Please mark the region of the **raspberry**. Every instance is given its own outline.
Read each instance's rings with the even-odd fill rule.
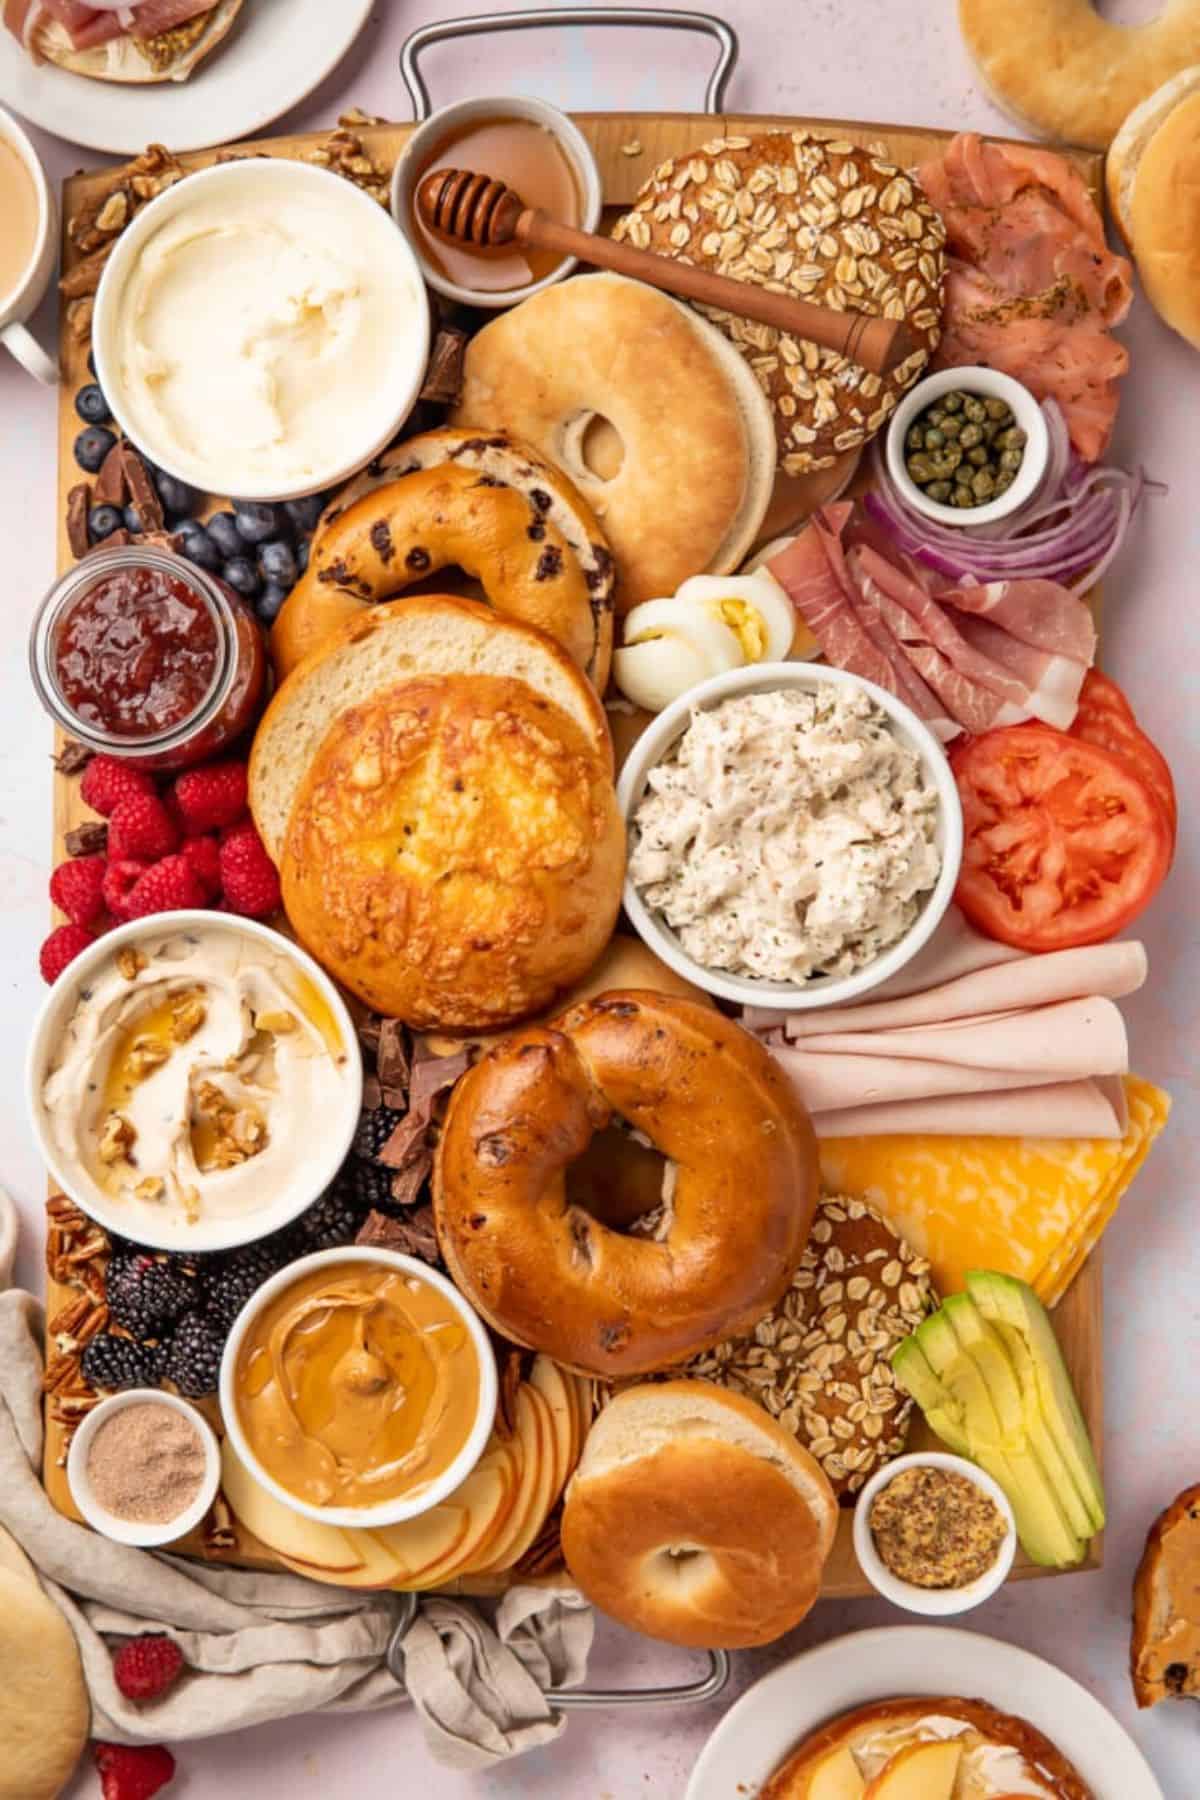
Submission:
[[[145,771],[133,768],[120,759],[100,753],[90,761],[82,776],[80,790],[81,797],[90,808],[108,818],[122,799],[138,797],[155,798],[156,788],[152,776]]]
[[[105,905],[115,919],[124,922],[134,916],[127,911],[130,894],[137,882],[150,866],[147,862],[134,859],[126,859],[119,861],[109,861],[103,878],[102,891]]]
[[[145,1634],[127,1641],[117,1652],[113,1661],[113,1673],[117,1687],[126,1698],[136,1702],[145,1702],[157,1699],[173,1685],[183,1667],[183,1655],[178,1643],[164,1634]]]
[[[169,855],[178,848],[179,832],[157,795],[137,795],[118,801],[109,818],[108,853],[110,860],[141,859],[152,863]]]
[[[181,849],[182,855],[186,858],[208,893],[209,898],[214,898],[220,893],[221,879],[218,841],[214,835],[185,836]]]
[[[222,833],[219,856],[222,888],[226,907],[231,912],[255,918],[265,918],[278,909],[281,899],[278,875],[251,820],[247,819]]]
[[[42,944],[39,954],[39,965],[43,980],[52,984],[77,955],[95,941],[95,933],[75,922],[56,927]]]
[[[181,853],[164,857],[150,866],[137,880],[125,901],[126,917],[133,920],[154,913],[205,907],[209,896],[187,857]]]
[[[99,855],[87,855],[69,860],[59,865],[51,874],[49,890],[51,899],[76,925],[92,924],[104,910],[103,882],[106,869],[106,857]]]
[[[173,1779],[176,1769],[175,1758],[163,1746],[128,1746],[98,1742],[93,1746],[95,1762],[101,1779],[103,1800],[149,1800]]]
[[[188,831],[197,833],[230,826],[240,819],[246,808],[247,788],[247,769],[243,762],[233,759],[211,763],[182,773],[174,782],[173,795],[176,805]]]

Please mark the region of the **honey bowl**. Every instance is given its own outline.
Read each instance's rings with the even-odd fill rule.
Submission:
[[[352,1246],[306,1257],[281,1270],[255,1293],[238,1315],[224,1349],[219,1388],[222,1417],[234,1450],[251,1475],[280,1502],[304,1516],[335,1526],[380,1527],[402,1522],[430,1509],[460,1486],[482,1455],[494,1422],[498,1389],[495,1361],[485,1327],[448,1278],[418,1260],[380,1247]]]

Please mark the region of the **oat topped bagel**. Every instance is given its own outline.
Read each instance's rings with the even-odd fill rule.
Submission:
[[[791,293],[829,307],[906,320],[919,348],[887,376],[874,375],[836,354],[757,322],[708,308],[700,309],[722,329],[749,363],[774,408],[780,467],[789,476],[824,468],[874,435],[929,362],[940,336],[944,226],[911,178],[875,150],[799,130],[712,139],[690,155],[661,163],[613,232],[615,238],[660,255],[680,257],[726,276]]]

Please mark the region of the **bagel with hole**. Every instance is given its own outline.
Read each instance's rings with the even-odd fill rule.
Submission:
[[[1122,25],[1102,16],[1088,0],[959,0],[960,27],[970,54],[986,87],[999,106],[1024,126],[1045,137],[1100,151],[1112,143],[1131,111],[1182,70],[1200,61],[1200,0],[1166,0],[1157,16],[1136,24]]]
[[[341,491],[322,516],[313,540],[308,568],[285,602],[272,632],[272,655],[282,678],[342,624],[368,606],[454,566],[478,582],[495,611],[548,631],[602,691],[607,679],[611,651],[614,566],[604,536],[589,506],[570,482],[531,447],[503,433],[448,430],[430,431],[392,448]]]
[[[628,1388],[609,1404],[593,1425],[567,1492],[562,1521],[562,1548],[569,1574],[589,1600],[628,1627],[654,1638],[694,1648],[745,1648],[769,1643],[802,1621],[818,1597],[823,1569],[837,1532],[838,1508],[830,1485],[813,1458],[756,1403],[697,1381],[673,1381]]]
[[[575,1370],[618,1379],[672,1366],[729,1335],[748,1330],[781,1297],[803,1255],[817,1199],[816,1145],[809,1119],[767,1051],[743,1028],[709,1007],[647,990],[614,990],[503,1040],[462,1077],[452,1093],[436,1155],[432,1189],[441,1252],[456,1283],[494,1330]],[[571,1199],[568,1170],[615,1121],[622,1121],[663,1157],[651,1216],[622,1230],[599,1219]]]
[[[467,429],[489,420],[531,442],[575,483],[599,517],[617,563],[617,610],[675,590],[689,574],[732,572],[756,539],[773,490],[774,439],[769,405],[748,367],[707,320],[659,291],[612,273],[595,273],[558,283],[489,321],[470,341],[465,355],[463,388],[452,422]],[[598,472],[588,457],[590,436],[608,427]]]
[[[1106,162],[1106,183],[1110,209],[1129,250],[1133,253],[1146,295],[1163,320],[1190,343],[1200,349],[1200,61],[1165,84],[1129,115],[1112,143]]]

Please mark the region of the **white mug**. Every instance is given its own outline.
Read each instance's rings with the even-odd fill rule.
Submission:
[[[36,243],[30,262],[16,287],[7,297],[0,296],[0,341],[28,371],[43,383],[52,384],[59,380],[58,366],[26,328],[23,322],[31,316],[44,296],[54,270],[58,225],[58,211],[55,198],[32,141],[13,117],[0,106],[0,135],[24,162],[32,178],[38,198],[39,225]]]

